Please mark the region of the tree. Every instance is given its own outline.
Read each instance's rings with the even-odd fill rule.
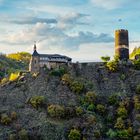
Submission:
[[[69,134],[68,136],[69,140],[80,140],[81,139],[81,135],[79,130],[73,129],[72,129]]]
[[[102,55],[101,60],[106,63],[109,61],[110,61],[110,57],[108,56],[103,56]]]

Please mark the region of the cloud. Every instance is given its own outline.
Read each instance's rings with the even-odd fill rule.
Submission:
[[[58,22],[57,27],[62,29],[73,28],[77,25],[89,25],[88,21],[87,23],[88,19],[88,17],[91,15],[78,13],[72,12],[65,15],[61,16],[58,16]]]
[[[57,20],[52,18],[48,19],[50,18],[45,18],[33,17],[29,17],[23,18],[23,17],[15,20],[12,20],[8,21],[16,24],[35,24],[39,22],[50,24],[56,24],[57,22]]]
[[[123,5],[125,1],[119,0],[91,0],[91,2],[92,2],[94,6],[104,8],[110,10],[118,8],[122,6],[122,3]]]
[[[53,26],[53,27],[45,23],[37,23],[36,25],[31,28],[25,29],[19,32],[20,33],[15,33],[11,35],[5,37],[5,40],[2,42],[20,45],[21,44],[31,44],[35,41],[44,42],[44,47],[53,47],[57,46],[58,48],[62,48],[66,50],[74,50],[78,49],[81,44],[96,43],[106,42],[106,43],[115,41],[114,40],[113,37],[108,34],[103,33],[99,34],[95,34],[91,32],[85,32],[81,31],[76,34],[78,35],[73,35],[73,36],[68,34],[61,29],[60,29],[55,26]]]

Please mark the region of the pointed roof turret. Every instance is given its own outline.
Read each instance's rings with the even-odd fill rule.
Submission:
[[[32,55],[33,56],[39,56],[38,51],[37,53],[36,41],[34,44],[34,51]]]

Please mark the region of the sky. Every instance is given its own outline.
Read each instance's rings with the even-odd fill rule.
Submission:
[[[129,32],[129,41],[130,52],[136,47],[140,46],[140,14],[139,10],[140,6],[140,1],[138,0],[132,1],[134,0],[0,0],[0,52],[5,54],[24,51],[32,53],[33,49],[34,42],[36,41],[37,49],[38,53],[49,54],[61,54],[66,55],[70,57],[75,61],[85,62],[90,61],[100,61],[100,57],[108,55],[112,57],[114,54],[114,31],[117,29],[127,29]]]

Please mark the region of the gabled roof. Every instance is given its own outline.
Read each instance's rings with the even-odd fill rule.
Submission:
[[[71,61],[72,59],[71,58],[64,55],[56,54],[39,54],[41,58],[42,57],[55,58],[64,58]]]

